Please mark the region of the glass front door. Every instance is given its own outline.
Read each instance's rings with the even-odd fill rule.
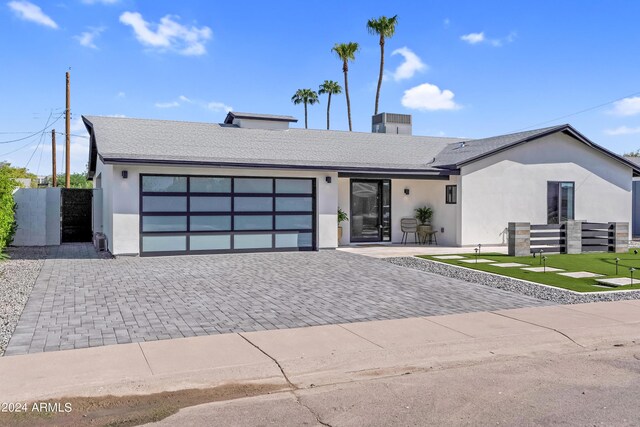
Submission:
[[[351,180],[351,210],[350,214],[351,236],[351,242],[370,242],[391,241],[390,227],[391,221],[391,185],[390,180]]]

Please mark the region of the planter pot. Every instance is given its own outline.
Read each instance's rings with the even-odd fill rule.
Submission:
[[[343,231],[341,226],[338,226],[338,242],[339,244],[342,239]]]
[[[433,229],[432,225],[419,225],[418,228],[418,233],[427,233],[433,231]]]

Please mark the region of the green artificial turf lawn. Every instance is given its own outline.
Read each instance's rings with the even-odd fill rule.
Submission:
[[[629,267],[637,268],[634,274],[634,286],[608,287],[597,286],[596,278],[583,278],[579,279],[563,276],[553,272],[540,273],[523,270],[519,267],[495,267],[487,263],[464,263],[457,260],[444,260],[425,255],[418,257],[435,261],[498,274],[580,292],[598,292],[610,290],[631,289],[640,289],[640,251],[636,256],[631,249],[628,253],[591,253],[571,255],[563,254],[547,255],[546,266],[557,268],[570,272],[585,271],[604,275],[600,278],[623,277],[630,277]],[[539,256],[513,257],[504,254],[482,253],[477,258],[489,259],[499,263],[505,263],[509,262],[527,264],[533,267],[542,266]],[[619,274],[616,276],[615,257],[620,258],[619,265]],[[465,258],[474,259],[476,254],[462,254]],[[636,277],[639,284],[635,284]]]

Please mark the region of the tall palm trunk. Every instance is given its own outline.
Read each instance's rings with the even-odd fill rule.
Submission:
[[[385,39],[381,34],[379,45],[380,43],[381,55],[380,68],[375,101],[375,108],[374,115],[379,113],[378,112],[379,100],[383,76],[384,64],[384,55]]]
[[[304,102],[305,118],[305,129],[308,129],[308,121],[307,106],[307,102]]]
[[[330,91],[328,94],[327,113],[327,130],[331,129],[330,128],[330,112],[331,98],[332,94]]]
[[[345,84],[345,91],[347,106],[348,117],[349,131],[352,131],[351,111],[350,106],[350,101],[348,83],[348,65],[346,59],[343,64],[343,69]]]

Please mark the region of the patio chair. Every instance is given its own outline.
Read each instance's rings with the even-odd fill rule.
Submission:
[[[419,243],[418,236],[418,221],[414,218],[401,218],[401,230],[403,234],[401,242],[406,245],[407,241],[408,234],[414,234],[414,243]]]

